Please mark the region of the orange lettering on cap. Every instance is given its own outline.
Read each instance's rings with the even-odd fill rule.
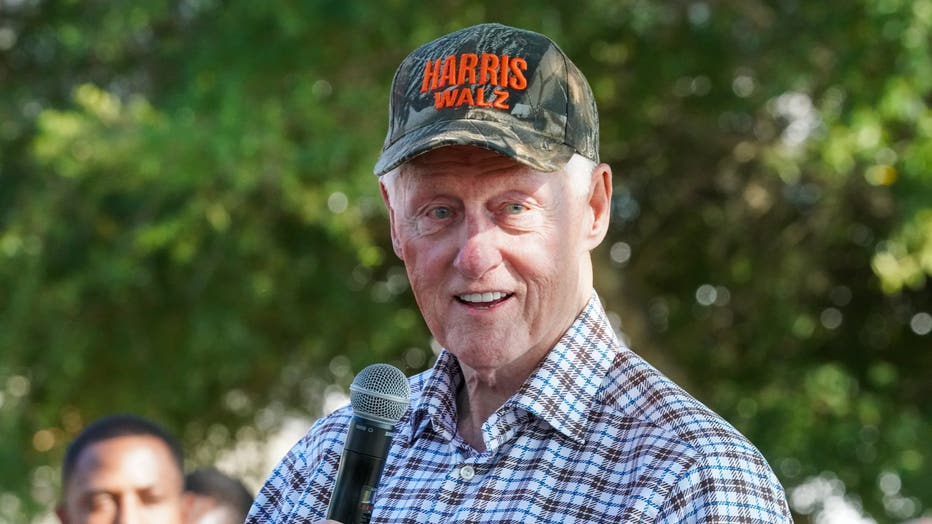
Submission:
[[[510,57],[507,55],[502,55],[501,60],[499,72],[500,75],[498,85],[506,88],[509,84],[508,80],[509,72],[509,63]]]
[[[510,95],[509,91],[499,90],[494,90],[493,93],[497,97],[493,100],[492,105],[494,108],[506,110],[510,109],[510,106],[506,102]]]
[[[444,60],[443,67],[438,85],[439,88],[456,85],[456,59],[455,55],[450,55]]]
[[[528,66],[526,60],[519,57],[514,57],[510,63],[510,69],[513,74],[511,81],[507,85],[514,89],[519,90],[524,90],[527,86],[527,81],[523,71],[526,71]],[[502,86],[506,85],[503,82]]]
[[[499,58],[496,54],[484,53],[482,54],[479,78],[479,83],[485,84],[490,83],[493,85],[498,85],[498,78]]]
[[[434,105],[437,110],[463,106],[510,110],[509,100],[512,90],[520,91],[527,88],[528,82],[525,72],[529,68],[526,59],[507,55],[463,53],[426,61],[422,81],[421,92],[434,91]],[[503,89],[492,89],[488,86],[497,86]]]
[[[464,104],[471,106],[475,105],[472,90],[467,87],[460,89],[460,94],[456,103],[456,108]]]
[[[472,107],[490,107],[509,111],[510,107],[507,101],[510,95],[509,91],[501,90],[494,90],[492,93],[494,97],[492,100],[485,100],[485,88],[476,88],[475,92],[470,87],[456,88],[435,92],[435,109],[440,110],[446,108],[458,107],[465,105]]]
[[[436,62],[428,60],[425,65],[424,77],[422,84],[421,92],[425,94],[428,90],[437,88],[438,74],[441,60],[437,58]]]
[[[480,56],[473,53],[465,53],[460,55],[452,55],[425,62],[421,88],[422,93],[454,86],[481,85],[489,85],[518,90],[527,89],[528,81],[525,72],[529,68],[525,58],[485,53]],[[448,94],[441,97],[452,96]]]
[[[476,92],[476,96],[475,105],[478,107],[492,107],[492,101],[485,101],[485,92],[484,88],[477,88]]]
[[[439,110],[448,107],[452,107],[456,100],[457,89],[449,89],[451,90],[435,92],[435,109]]]
[[[479,60],[478,55],[471,53],[467,53],[460,56],[459,69],[457,83],[460,85],[465,84],[468,75],[470,85],[476,83],[477,66]]]

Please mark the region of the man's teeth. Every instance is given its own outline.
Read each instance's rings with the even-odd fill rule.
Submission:
[[[499,292],[488,292],[484,293],[473,293],[458,296],[463,302],[477,303],[486,303],[499,300],[505,297],[507,293]]]

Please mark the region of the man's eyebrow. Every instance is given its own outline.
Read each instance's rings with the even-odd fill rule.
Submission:
[[[86,489],[81,493],[86,495],[89,494],[110,493],[114,492],[113,491],[106,488],[92,488]]]
[[[90,499],[100,495],[112,495],[116,492],[103,488],[93,488],[83,491],[80,495],[80,499],[85,500]]]
[[[145,495],[154,496],[159,496],[164,494],[168,492],[168,490],[156,484],[150,484],[152,485],[139,486],[133,490],[141,493]]]

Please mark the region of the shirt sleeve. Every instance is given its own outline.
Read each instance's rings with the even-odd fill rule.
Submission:
[[[702,456],[678,481],[661,509],[656,522],[674,524],[685,523],[722,524],[738,522],[749,524],[793,523],[783,489],[770,468],[760,456],[732,451],[713,455]]]
[[[260,524],[282,522],[287,522],[299,501],[307,480],[306,472],[318,461],[320,452],[317,438],[314,437],[321,422],[319,420],[307,434],[294,445],[273,470],[256,497],[244,524]]]

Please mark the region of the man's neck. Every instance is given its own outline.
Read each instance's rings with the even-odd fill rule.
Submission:
[[[482,433],[482,427],[486,420],[519,390],[538,366],[546,357],[566,331],[562,330],[560,335],[549,343],[545,343],[522,353],[519,358],[506,364],[479,369],[473,368],[459,361],[464,382],[456,392],[457,414],[457,429],[463,439],[475,449],[481,451],[486,450]],[[566,325],[568,330],[588,302],[588,297],[573,314],[567,318]]]
[[[497,370],[486,373],[476,371],[461,365],[464,382],[457,392],[457,422],[458,430],[462,438],[475,449],[481,451],[485,450],[485,446],[482,433],[482,426],[487,419],[511,397],[515,394],[528,377],[531,372],[526,372],[509,375],[501,370]]]

